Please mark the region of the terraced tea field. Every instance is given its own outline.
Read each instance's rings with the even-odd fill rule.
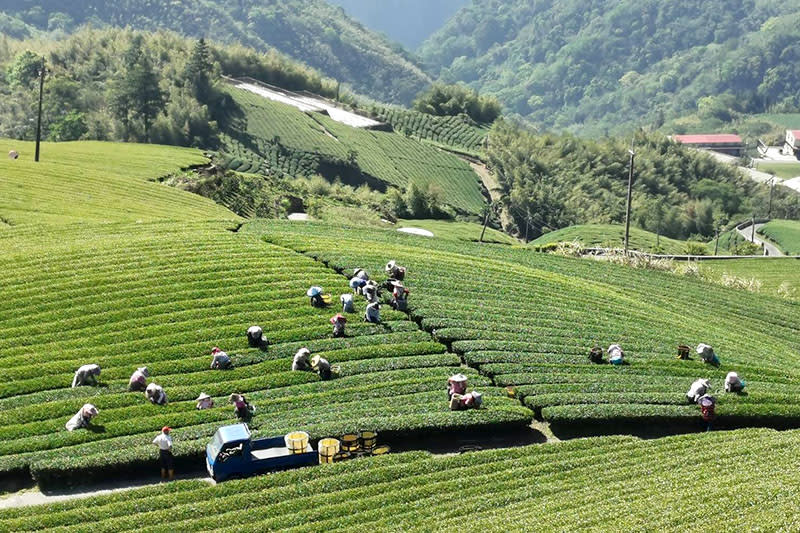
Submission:
[[[761,282],[760,293],[776,296],[786,297],[800,300],[800,260],[792,258],[772,258],[767,260],[759,259],[743,259],[712,261],[708,260],[699,263],[700,268],[718,277],[725,275],[734,276],[745,279],[754,279]]]
[[[796,306],[790,302],[709,285],[669,274],[630,269],[583,260],[559,258],[505,247],[458,244],[372,232],[360,232],[358,240],[315,225],[296,227],[283,225],[261,227],[268,241],[296,249],[345,270],[361,263],[375,270],[387,254],[412,267],[412,315],[475,368],[501,386],[513,387],[517,395],[543,418],[566,426],[602,421],[626,423],[669,422],[700,425],[697,406],[686,404],[685,392],[696,378],[711,378],[714,392],[719,394],[717,425],[800,424],[800,330]],[[723,363],[716,369],[697,360],[682,361],[675,358],[677,344],[697,345],[701,342],[713,344]],[[619,342],[626,351],[628,364],[622,367],[590,364],[586,354],[595,343],[604,347]],[[734,369],[748,382],[748,396],[721,394],[724,375]]]
[[[800,255],[800,221],[784,220],[773,220],[762,227],[758,232],[763,235],[778,245],[783,252],[788,255]]]
[[[436,116],[394,106],[376,106],[371,110],[379,119],[392,125],[394,129],[400,133],[475,152],[481,151],[488,132],[488,127],[476,125],[466,116]]]
[[[684,532],[696,523],[711,531],[795,531],[799,525],[795,499],[800,488],[800,435],[797,431],[741,430],[642,441],[628,437],[584,439],[553,445],[541,445],[442,457],[416,452],[321,466],[211,486],[199,481],[184,481],[127,492],[35,508],[0,511],[0,529],[10,531],[82,531],[111,532],[143,530],[155,532],[191,531],[238,532],[243,530],[301,532],[354,531],[454,531],[466,525],[477,531],[639,531]]]
[[[485,203],[478,177],[466,162],[453,155],[399,134],[349,127],[318,113],[305,114],[290,106],[269,100],[244,90],[229,88],[228,92],[243,112],[243,116],[231,116],[224,141],[228,164],[237,170],[249,172],[266,172],[271,170],[286,174],[307,176],[323,172],[326,166],[337,166],[339,173],[358,172],[386,186],[405,188],[411,181],[426,190],[431,183],[440,189],[445,203],[467,213],[480,213]]]

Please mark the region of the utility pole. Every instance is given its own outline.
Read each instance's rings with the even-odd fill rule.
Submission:
[[[771,215],[773,202],[773,195],[775,183],[775,177],[773,177],[770,182],[770,190],[769,199],[768,212],[768,216],[767,218],[771,219]]]
[[[751,219],[751,242],[755,243],[754,236],[755,238],[755,224],[754,213]]]
[[[489,219],[491,204],[489,204],[486,209],[486,213],[484,222],[481,234],[479,239],[479,243],[482,243],[488,223]]]
[[[35,162],[39,162],[40,156],[41,129],[42,119],[43,95],[43,90],[45,74],[45,59],[43,55],[39,75],[39,89],[38,112],[35,151]]]
[[[633,149],[633,141],[632,139],[631,148],[629,151],[630,158],[629,167],[629,173],[626,208],[624,247],[624,254],[628,256],[629,244],[630,222],[631,212],[632,190],[634,175],[634,165],[635,153]]]
[[[720,229],[718,225],[716,228],[716,236],[715,245],[714,256],[718,256],[718,250],[720,234]]]
[[[528,242],[530,221],[530,214],[529,207],[526,211],[526,225],[525,236],[525,240],[526,244]]]

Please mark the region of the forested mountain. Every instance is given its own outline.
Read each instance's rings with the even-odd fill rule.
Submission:
[[[188,36],[203,37],[226,43],[237,43],[263,51],[273,47],[351,86],[354,91],[388,102],[409,103],[430,81],[407,53],[348,17],[343,10],[322,0],[189,0],[178,2],[166,2],[158,0],[0,0],[0,30],[18,38],[29,37],[32,31],[69,32],[84,24],[100,27],[107,25],[146,30],[168,29]]]
[[[426,39],[443,26],[448,19],[460,8],[468,4],[470,0],[331,0],[327,0],[332,3],[343,7],[348,14],[365,25],[372,30],[379,31],[410,49],[415,49]]]
[[[479,90],[497,95],[509,111],[522,115],[539,126],[571,130],[579,134],[600,134],[629,128],[634,125],[659,126],[664,120],[696,111],[699,107],[717,109],[721,99],[732,98],[742,111],[752,112],[797,110],[800,105],[800,3],[774,0],[745,0],[739,3],[720,0],[499,0],[481,0],[466,6],[420,48],[420,54],[433,73],[440,73],[444,81],[463,80]]]

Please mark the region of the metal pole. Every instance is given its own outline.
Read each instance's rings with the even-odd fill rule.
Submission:
[[[755,243],[754,237],[755,235],[755,225],[754,214],[753,217],[751,219],[751,242]]]
[[[775,178],[773,177],[770,183],[770,193],[769,197],[768,216],[767,218],[771,219],[771,215],[773,202],[773,194],[775,183]]]
[[[43,56],[40,71],[40,76],[38,110],[38,114],[36,135],[35,154],[35,162],[39,162],[40,156],[41,129],[42,117],[43,95],[43,89],[45,74],[45,60]]]
[[[716,229],[716,238],[715,245],[714,256],[718,256],[718,250],[720,234],[720,229],[718,226]]]
[[[627,257],[629,247],[630,220],[631,212],[632,190],[634,174],[634,163],[635,153],[632,148],[629,152],[630,156],[630,161],[628,185],[626,209],[624,247],[624,252]]]

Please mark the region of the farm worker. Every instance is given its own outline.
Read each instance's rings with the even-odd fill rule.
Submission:
[[[235,413],[238,419],[243,420],[249,420],[255,410],[246,400],[242,394],[232,393],[229,399],[235,408]]]
[[[603,363],[603,353],[602,348],[598,347],[599,346],[595,346],[590,350],[589,358],[592,363],[598,364]]]
[[[714,397],[709,395],[704,395],[697,401],[701,408],[701,415],[703,419],[707,424],[707,431],[711,431],[712,423],[715,417],[715,407],[716,401]]]
[[[378,286],[376,282],[372,281],[368,281],[364,287],[362,291],[364,296],[368,303],[378,302]]]
[[[79,386],[88,385],[97,383],[97,376],[99,376],[101,372],[100,366],[96,364],[88,364],[82,366],[75,372],[72,384],[72,388]]]
[[[395,280],[402,281],[406,273],[406,268],[401,266],[397,265],[396,261],[392,260],[387,263],[385,269],[386,273],[390,278]]]
[[[395,310],[402,311],[407,311],[407,301],[409,290],[403,286],[401,282],[398,281],[393,283],[393,289],[392,296],[391,305]]]
[[[447,389],[448,395],[448,399],[451,399],[454,394],[465,395],[466,393],[468,377],[460,373],[452,376],[448,380],[448,385]]]
[[[80,410],[66,423],[66,428],[68,431],[72,431],[76,429],[88,427],[93,417],[97,416],[98,412],[97,408],[91,404],[84,404]]]
[[[255,325],[248,328],[247,332],[248,344],[252,347],[261,347],[268,344],[267,339],[264,338],[263,333],[263,329],[259,326]]]
[[[340,297],[340,302],[342,306],[342,313],[354,313],[355,311],[353,295],[349,294],[342,294]]]
[[[689,403],[697,403],[702,396],[710,389],[710,381],[706,379],[698,379],[692,383],[692,384],[686,395]]]
[[[148,400],[154,404],[159,405],[165,405],[167,402],[167,398],[166,394],[164,390],[161,386],[154,383],[150,383],[145,390],[145,395]]]
[[[610,363],[614,365],[620,365],[624,363],[624,353],[620,345],[616,344],[612,344],[607,351],[609,358]]]
[[[232,366],[231,360],[227,353],[221,350],[217,347],[214,347],[211,352],[212,356],[212,359],[210,367],[212,369],[219,369],[221,370],[230,369]]]
[[[718,357],[711,346],[703,343],[702,343],[697,346],[696,351],[697,353],[704,362],[716,366],[718,366],[720,362]]]
[[[196,400],[196,410],[203,410],[212,408],[214,406],[214,402],[212,397],[205,393],[201,393]]]
[[[174,461],[172,451],[173,444],[171,436],[170,437],[171,428],[165,425],[162,429],[160,434],[156,436],[152,442],[158,446],[161,469],[161,475],[162,479],[165,479],[174,480]]]
[[[366,285],[368,281],[355,277],[354,277],[350,280],[349,285],[353,291],[354,294],[362,294],[363,289]]]
[[[311,369],[309,358],[311,354],[309,348],[301,348],[295,355],[293,359],[292,368],[293,371],[307,371]]]
[[[145,391],[147,384],[147,379],[149,376],[149,372],[147,367],[140,367],[132,373],[129,381],[128,390],[132,392],[135,391]]]
[[[320,308],[325,306],[322,294],[324,290],[318,286],[313,286],[307,290],[307,295],[310,299],[310,302],[313,308],[314,307]]]
[[[464,407],[467,409],[473,408],[476,409],[481,407],[482,403],[482,393],[474,391],[469,393],[464,396]]]
[[[317,355],[312,358],[311,364],[313,368],[319,375],[322,380],[330,380],[332,375],[331,371],[331,367],[329,363],[326,359],[322,358],[318,355]]]
[[[357,269],[354,269],[353,277],[359,279],[360,279],[366,282],[370,279],[368,274],[365,270],[360,268],[355,268]]]
[[[329,320],[333,326],[333,336],[338,338],[339,337],[345,337],[345,326],[348,319],[341,314],[337,314]]]
[[[724,384],[724,388],[725,392],[741,392],[744,388],[745,385],[736,372],[729,372],[726,376]]]
[[[380,323],[380,304],[376,301],[369,304],[366,309],[365,316],[365,322],[372,323]]]

